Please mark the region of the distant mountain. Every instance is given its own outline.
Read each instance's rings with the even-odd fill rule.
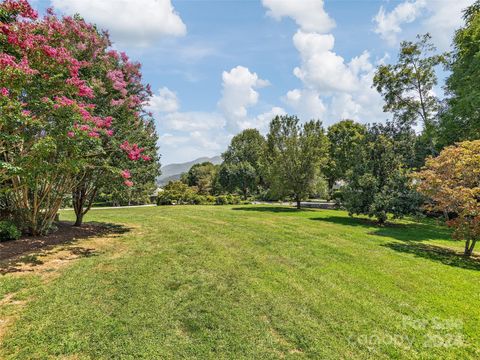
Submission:
[[[166,165],[161,167],[161,176],[157,179],[157,183],[162,186],[173,180],[178,180],[183,173],[188,172],[193,165],[205,162],[210,162],[216,165],[222,163],[222,159],[219,155],[211,158],[207,157],[202,157],[192,161],[183,163],[178,163]]]

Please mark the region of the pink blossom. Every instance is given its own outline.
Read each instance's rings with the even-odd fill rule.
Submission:
[[[95,131],[92,131],[88,133],[88,136],[92,138],[96,138],[100,137],[100,134],[99,133]]]
[[[124,99],[120,99],[118,100],[112,99],[110,103],[111,106],[119,106],[123,105],[125,100]]]
[[[151,159],[151,157],[147,155],[142,155],[141,158],[145,161],[150,161]]]
[[[8,97],[9,95],[9,91],[8,89],[3,87],[4,88],[0,88],[0,95],[5,96],[3,97]]]
[[[24,116],[30,116],[31,115],[31,111],[27,110],[23,110],[22,113]]]
[[[129,179],[131,178],[131,174],[129,170],[124,170],[121,172],[121,176],[125,179]]]
[[[129,180],[125,180],[124,183],[127,187],[131,187],[135,184],[133,182]]]
[[[75,135],[75,133],[73,131],[69,131],[68,133],[67,131],[67,135],[69,138],[73,138]]]
[[[113,130],[107,130],[106,133],[106,135],[110,137],[113,136],[114,132]]]

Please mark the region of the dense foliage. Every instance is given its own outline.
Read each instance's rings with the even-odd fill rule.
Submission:
[[[300,125],[298,117],[293,116],[276,116],[270,124],[270,130],[267,136],[267,150],[264,157],[267,183],[274,192],[293,198],[297,204],[297,208],[300,208],[300,202],[308,197],[312,191],[321,168],[325,165],[328,157],[328,141],[320,121],[310,121]]]
[[[465,255],[470,256],[480,235],[480,140],[462,142],[456,146],[451,146],[444,149],[437,158],[428,158],[425,167],[414,176],[418,181],[418,190],[431,200],[425,206],[427,210],[432,211],[444,212],[448,216],[453,213],[453,219],[447,219],[447,224],[454,229],[454,235],[457,239],[465,240]]]
[[[107,35],[77,16],[59,18],[49,10],[41,20],[26,0],[7,0],[0,4],[0,107],[2,115],[0,119],[0,187],[11,215],[26,233],[39,234],[47,232],[66,197],[74,193],[74,203],[78,201],[79,194],[96,191],[101,180],[116,179],[126,187],[134,186],[130,163],[157,162],[156,144],[140,145],[142,129],[153,128],[151,120],[145,118],[142,107],[151,92],[141,84],[140,65],[129,61],[127,55],[109,49],[110,43]]]
[[[453,40],[453,44],[454,48],[450,63],[448,67],[451,73],[446,82],[446,88],[448,96],[446,109],[441,116],[439,141],[443,145],[451,145],[458,141],[467,140],[474,140],[480,138],[480,86],[480,55],[480,1],[476,1],[473,5],[466,9],[464,13],[465,26],[457,31]]]
[[[399,131],[392,124],[382,125],[378,124],[369,127],[355,153],[354,163],[347,176],[347,184],[343,191],[343,204],[350,214],[364,214],[375,218],[381,223],[386,222],[389,212],[396,218],[415,212],[420,204],[420,199],[417,193],[411,188],[406,165],[408,161],[408,145],[415,136],[412,132]]]

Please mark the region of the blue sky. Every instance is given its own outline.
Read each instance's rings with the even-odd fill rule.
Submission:
[[[223,152],[232,136],[245,128],[254,127],[265,133],[269,120],[276,114],[297,114],[302,121],[317,117],[327,126],[345,118],[352,118],[363,123],[385,120],[389,115],[382,112],[382,100],[371,87],[371,80],[377,64],[395,60],[400,40],[414,38],[415,34],[429,31],[440,50],[447,50],[454,30],[462,25],[461,11],[474,0],[405,0],[401,1],[353,0],[128,0],[35,0],[33,4],[42,10],[53,5],[58,12],[70,14],[78,12],[87,19],[110,31],[114,46],[142,63],[145,82],[150,83],[155,94],[149,106],[155,115],[163,164],[187,161],[202,156],[213,156]]]

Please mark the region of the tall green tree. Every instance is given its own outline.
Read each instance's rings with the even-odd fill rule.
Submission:
[[[224,161],[221,167],[219,175],[219,182],[222,188],[228,192],[234,192],[239,191],[245,199],[248,194],[258,193],[261,186],[264,185],[261,162],[266,146],[266,140],[257,129],[246,129],[232,138],[231,142],[228,148],[222,155]]]
[[[446,82],[446,87],[448,98],[446,111],[441,115],[440,130],[440,141],[443,146],[450,145],[463,140],[474,140],[480,138],[480,21],[480,1],[477,1],[464,11],[465,26],[456,32],[453,42],[454,48],[448,68],[452,72]]]
[[[256,170],[249,162],[244,161],[237,163],[225,163],[220,167],[219,176],[219,181],[223,189],[224,189],[231,193],[238,191],[242,194],[244,200],[246,200],[248,195],[256,191],[258,178]]]
[[[232,164],[235,163],[246,162],[250,164],[254,169],[258,171],[260,167],[260,161],[264,151],[266,143],[265,139],[257,129],[246,129],[232,138],[231,142],[227,150],[222,155],[224,162]]]
[[[418,138],[418,147],[424,148],[419,150],[428,154],[435,154],[435,142],[436,120],[440,105],[439,100],[432,91],[433,87],[437,84],[437,78],[435,70],[438,65],[445,64],[445,56],[437,53],[431,41],[431,37],[428,33],[424,35],[418,35],[416,42],[405,41],[401,43],[397,64],[379,65],[373,80],[373,85],[382,96],[385,102],[384,111],[393,113],[395,121],[402,125],[412,126],[420,122],[423,127],[422,136]]]
[[[326,164],[328,153],[328,141],[320,121],[310,121],[301,125],[297,116],[277,116],[270,122],[270,130],[267,136],[267,149],[264,160],[267,170],[267,182],[275,192],[281,193],[294,199],[297,204],[297,209],[301,207],[301,202],[313,191],[320,168]]]
[[[210,162],[206,162],[202,163],[193,165],[187,173],[186,172],[182,178],[182,180],[189,186],[198,188],[198,193],[205,195],[211,194],[219,169],[219,167],[215,165]]]
[[[355,161],[355,156],[357,151],[357,147],[361,144],[367,128],[364,125],[357,123],[352,120],[343,120],[329,127],[327,134],[329,141],[329,160],[325,170],[325,174],[328,181],[330,191],[337,180],[345,180],[349,170],[353,168]]]
[[[389,213],[398,218],[416,211],[420,205],[419,195],[410,187],[408,164],[409,158],[413,156],[412,148],[409,144],[415,139],[414,131],[403,128],[398,128],[390,123],[386,125],[376,124],[369,127],[361,143],[357,148],[354,165],[347,177],[347,184],[343,190],[343,204],[350,214],[362,214],[377,218],[379,223],[384,223],[387,219]]]

